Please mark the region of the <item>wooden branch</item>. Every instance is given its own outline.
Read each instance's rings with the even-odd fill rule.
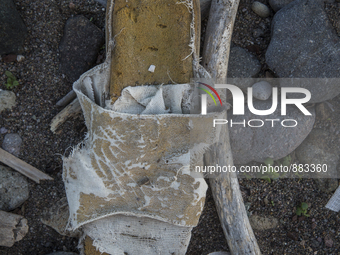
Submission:
[[[23,216],[10,213],[6,212],[0,210],[0,246],[12,247],[15,242],[19,241],[27,234],[28,230],[27,221]]]
[[[210,179],[210,183],[213,195],[222,227],[228,243],[231,254],[236,255],[243,254],[261,254],[255,237],[247,216],[240,190],[236,173],[221,173]],[[204,47],[203,56],[203,65],[211,75],[216,83],[226,83],[231,39],[234,22],[237,12],[239,0],[213,0],[211,6]],[[204,159],[207,166],[216,164],[217,163],[221,166],[233,166],[232,156],[229,138],[228,127],[221,131],[220,142],[212,147],[210,151],[206,153]]]
[[[70,92],[56,103],[56,106],[61,107],[63,107],[67,105],[76,98],[76,94],[72,89]]]
[[[79,113],[81,113],[81,107],[79,102],[77,98],[74,100],[52,119],[51,124],[51,128],[50,129],[54,134],[59,127],[59,126],[63,124],[67,119],[72,117],[78,114]]]
[[[53,180],[53,178],[25,162],[0,148],[0,161],[17,171],[34,181],[40,184],[40,180]]]

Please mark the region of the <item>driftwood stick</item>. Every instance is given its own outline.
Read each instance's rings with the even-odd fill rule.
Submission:
[[[239,3],[239,0],[213,0],[211,4],[209,18],[206,30],[203,53],[203,59],[202,63],[204,67],[211,75],[215,79],[216,83],[225,83],[227,75],[228,64],[230,49],[230,45],[234,23],[236,16]]]
[[[76,114],[81,113],[81,107],[79,102],[77,98],[75,99],[59,113],[52,119],[51,124],[51,128],[50,128],[53,133],[55,133],[59,126],[61,125],[69,118],[76,115]]]
[[[38,183],[42,180],[53,180],[53,178],[39,170],[23,161],[9,153],[2,149],[0,149],[0,161],[19,172],[34,181]]]
[[[261,254],[255,237],[247,216],[240,190],[236,173],[221,173],[210,179],[210,183],[216,206],[223,230],[227,240],[231,254],[235,255],[244,254]],[[237,12],[239,0],[213,0],[211,6],[203,54],[203,65],[211,75],[216,83],[226,83],[231,38],[234,22]],[[206,153],[204,158],[206,166],[219,164],[221,166],[233,165],[232,156],[229,138],[228,126],[221,132],[220,142],[212,147],[210,151]]]
[[[27,234],[28,230],[27,220],[23,217],[23,216],[10,213],[3,211],[0,210],[0,246],[12,247],[14,243],[21,240]]]
[[[56,106],[61,107],[63,107],[67,105],[76,98],[76,94],[72,89],[70,92],[56,103]]]

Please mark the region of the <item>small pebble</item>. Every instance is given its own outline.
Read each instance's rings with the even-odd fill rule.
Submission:
[[[258,28],[256,29],[254,29],[253,34],[254,38],[258,38],[264,35],[265,33],[262,29]]]
[[[96,0],[94,1],[98,2],[104,6],[108,5],[107,4],[107,0]]]
[[[257,1],[255,1],[252,5],[252,10],[258,15],[263,18],[265,18],[269,16],[270,14],[270,9],[265,5]]]
[[[253,97],[260,100],[267,100],[271,95],[272,91],[272,87],[269,83],[265,81],[255,83],[252,87],[253,89]]]
[[[76,7],[76,5],[72,2],[69,3],[69,8],[71,9],[75,9]]]
[[[265,199],[264,197],[264,202],[267,206],[269,203],[269,201],[267,197]]]
[[[331,248],[332,247],[334,242],[333,241],[329,236],[327,236],[324,238],[325,244],[325,246]]]
[[[148,71],[153,73],[155,70],[155,65],[150,65],[149,69],[148,70]]]
[[[17,157],[18,157],[20,153],[20,149],[22,142],[22,141],[21,137],[17,134],[7,134],[6,136],[5,134],[4,140],[2,144],[2,148],[6,151],[12,154]]]

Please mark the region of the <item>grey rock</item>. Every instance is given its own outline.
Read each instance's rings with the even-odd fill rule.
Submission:
[[[278,219],[275,218],[271,216],[265,216],[251,215],[249,219],[251,225],[253,229],[261,231],[263,230],[267,230],[275,228],[278,226]]]
[[[4,90],[0,90],[0,113],[5,110],[8,109],[10,109],[16,105],[16,97],[14,93],[10,91]]]
[[[74,237],[79,237],[81,236],[81,232],[79,230],[71,231],[66,230],[67,225],[69,217],[69,209],[66,197],[62,197],[60,200],[55,202],[52,207],[48,208],[47,210],[43,212],[41,220],[43,224],[44,224],[52,228],[57,231],[60,235]]]
[[[320,129],[313,129],[312,131],[305,140],[296,150],[296,155],[301,164],[305,164],[312,165],[310,164],[319,165],[327,164],[327,173],[319,173],[317,172],[311,173],[311,177],[315,179],[319,189],[325,192],[330,192],[335,190],[338,186],[338,182],[336,178],[324,178],[327,177],[337,177],[337,166],[339,159],[339,153],[331,144],[329,140],[331,135],[328,131]]]
[[[79,78],[79,76],[91,68],[95,62],[100,48],[104,43],[104,35],[102,31],[92,23],[88,19],[81,15],[68,19],[65,26],[64,30],[64,34],[59,46],[61,67],[60,68],[62,73],[66,75],[72,83]]]
[[[246,50],[240,47],[232,47],[230,51],[229,61],[228,68],[228,79],[232,78],[231,79],[233,83],[241,88],[245,89],[253,84],[251,80],[247,81],[241,78],[250,78],[254,77],[259,73],[261,69],[261,65],[259,60],[252,54]],[[237,81],[240,79],[242,82]]]
[[[1,8],[0,9],[0,55],[14,53],[19,53],[23,52],[23,45],[25,38],[27,35],[27,29],[18,12],[15,5],[12,0],[0,0],[0,4]]]
[[[14,134],[6,134],[4,138],[4,140],[2,144],[2,148],[6,151],[12,154],[17,157],[18,157],[20,153],[20,149],[22,142],[22,141],[21,137],[17,134],[13,133]]]
[[[261,81],[256,83],[252,86],[253,90],[253,97],[260,100],[268,100],[272,93],[272,87],[268,82],[264,81]]]
[[[28,183],[25,177],[19,173],[14,171],[8,167],[2,166],[0,164],[0,210],[10,211],[16,208],[26,201],[29,197],[29,190]]]
[[[22,240],[25,236],[27,234],[28,230],[27,220],[20,215],[18,215],[2,211],[0,211],[0,225],[1,229],[0,234],[0,246],[11,247],[13,246],[15,242]]]
[[[280,10],[282,8],[287,5],[294,0],[269,0],[269,4],[274,11],[276,12]]]
[[[261,65],[258,59],[252,54],[246,50],[240,47],[231,47],[230,54],[228,68],[228,78],[249,78],[253,77],[257,75],[261,69]]]
[[[340,93],[340,86],[338,78],[313,78],[309,79],[305,78],[294,78],[292,79],[289,78],[285,79],[278,79],[281,87],[298,87],[306,89],[311,93],[311,98],[308,103],[318,103],[326,101],[336,96]],[[306,96],[302,94],[297,93],[289,95],[288,93],[287,98],[301,98]]]
[[[305,116],[299,109],[294,106],[290,105],[287,106],[287,116],[281,116],[280,100],[277,109],[272,115],[260,116],[254,114],[249,111],[248,107],[245,107],[245,115],[232,115],[230,110],[228,113],[229,131],[234,164],[246,164],[252,161],[263,162],[266,158],[271,158],[275,160],[280,159],[288,155],[298,147],[312,130],[315,120],[315,108],[308,108],[312,116]],[[259,110],[270,109],[272,105],[271,100],[262,101],[254,99],[254,108]],[[282,127],[281,122],[286,119],[294,119],[298,123],[296,127]],[[247,124],[249,120],[254,120],[252,119],[262,120],[265,124],[261,127],[251,127]],[[236,124],[231,126],[231,118],[233,123],[243,123],[245,120],[245,128],[243,124]],[[266,121],[266,119],[277,119],[280,121],[273,121],[273,128],[272,125],[272,121]],[[253,121],[250,125],[259,125],[262,123]],[[286,121],[284,125],[292,125],[295,123]]]
[[[275,14],[272,24],[272,38],[266,53],[266,62],[271,69],[276,72],[279,77],[286,78],[340,78],[340,39],[337,35],[324,10],[324,5],[320,4],[320,0],[296,0]],[[299,86],[310,90],[312,97],[311,103],[321,102],[332,98],[336,96],[340,93],[340,86],[335,82],[328,81],[321,84],[318,82],[305,82]]]
[[[270,9],[264,4],[260,2],[256,1],[254,3],[253,1],[252,7],[251,7],[254,12],[261,17],[264,18],[268,17],[270,14]]]

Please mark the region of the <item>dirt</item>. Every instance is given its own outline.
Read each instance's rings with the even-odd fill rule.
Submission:
[[[79,143],[85,136],[86,129],[82,116],[67,121],[56,134],[51,133],[49,125],[52,119],[61,109],[55,106],[56,102],[71,90],[71,85],[59,70],[58,45],[61,39],[66,20],[73,15],[82,14],[104,31],[105,9],[93,0],[86,1],[82,0],[15,0],[16,5],[28,29],[29,34],[24,46],[25,61],[6,63],[0,60],[0,88],[5,90],[5,70],[9,70],[18,78],[20,85],[13,90],[17,96],[17,106],[11,110],[0,114],[0,127],[6,128],[9,133],[17,133],[24,139],[19,157],[23,160],[52,176],[54,181],[39,184],[29,181],[30,189],[30,198],[21,206],[12,212],[24,216],[28,221],[29,231],[25,238],[10,248],[0,247],[0,255],[44,255],[54,251],[70,251],[77,252],[77,239],[59,235],[56,231],[43,224],[40,220],[44,211],[65,195],[62,177],[62,163],[61,156],[69,153],[72,147]],[[244,200],[247,206],[249,214],[264,216],[269,215],[279,219],[279,225],[276,229],[254,232],[263,254],[340,254],[340,215],[324,208],[332,194],[319,191],[314,179],[281,179],[270,182],[260,179],[241,179],[240,184]],[[240,5],[234,31],[233,43],[249,50],[260,60],[263,66],[260,76],[265,76],[268,69],[264,62],[264,54],[270,39],[270,23],[273,15],[263,20],[251,11],[251,0],[242,0]],[[209,188],[205,208],[197,227],[193,229],[192,237],[187,254],[191,255],[202,254],[222,250],[227,251],[228,247],[221,228]],[[332,134],[331,141],[338,145],[340,141],[340,96],[328,101],[335,111],[329,110],[330,117],[326,119],[318,118],[315,127],[327,130]],[[336,3],[329,8],[329,17],[338,27],[339,15],[339,5]],[[295,210],[303,202],[308,203],[308,217],[296,215]],[[261,37],[254,37],[254,31],[257,27],[265,31]],[[0,140],[2,142],[5,134],[0,134]]]

